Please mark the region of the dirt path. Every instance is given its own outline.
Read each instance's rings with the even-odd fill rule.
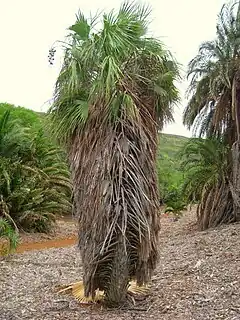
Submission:
[[[77,243],[77,229],[76,222],[70,217],[68,216],[61,219],[57,220],[54,228],[50,234],[40,233],[20,233],[20,241],[14,253],[23,253],[27,251],[42,250],[52,248],[62,248],[74,245]],[[0,256],[4,254],[4,250],[5,242],[4,240],[0,241]]]
[[[67,216],[57,220],[54,228],[50,234],[38,233],[20,233],[20,242],[16,250],[16,253],[23,253],[27,251],[42,250],[52,248],[62,248],[74,245],[77,243],[77,227],[75,222],[72,218]]]
[[[75,236],[71,236],[73,237],[66,238],[64,239],[58,238],[51,240],[42,241],[38,242],[34,242],[22,243],[17,247],[16,252],[17,253],[23,253],[27,251],[39,250],[43,250],[53,248],[62,248],[77,244],[77,237]]]
[[[66,296],[59,296],[55,291],[56,285],[78,281],[81,277],[81,263],[78,252],[75,246],[60,248],[55,248],[39,251],[29,251],[22,254],[15,254],[5,258],[0,258],[0,320],[11,320],[19,319],[46,320],[53,320],[57,319],[66,320],[112,320],[129,319],[194,320],[220,319],[229,320],[236,320],[240,318],[240,225],[224,226],[216,230],[211,230],[207,232],[198,232],[192,224],[193,220],[192,213],[175,222],[165,217],[162,221],[162,229],[160,237],[161,255],[160,262],[154,276],[151,297],[135,306],[135,310],[102,310],[98,307],[81,307],[73,298]]]

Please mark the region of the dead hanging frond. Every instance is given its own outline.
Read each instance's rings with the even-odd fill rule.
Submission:
[[[142,285],[148,283],[157,261],[159,224],[158,215],[158,193],[154,166],[157,146],[151,131],[155,124],[147,126],[142,117],[129,119],[126,106],[122,106],[122,118],[117,124],[105,123],[106,118],[102,112],[91,119],[87,125],[85,133],[81,136],[76,136],[71,152],[74,176],[73,181],[76,189],[80,185],[79,181],[85,181],[80,191],[75,193],[76,210],[79,217],[79,245],[81,252],[84,270],[85,295],[94,297],[96,290],[104,291],[108,300],[112,304],[124,300],[129,282],[132,278],[136,278],[137,284]],[[101,133],[100,138],[95,135],[96,130]],[[81,145],[81,154],[76,148]]]
[[[203,191],[201,203],[198,205],[197,212],[198,222],[200,230],[204,230],[213,227],[215,227],[221,224],[235,222],[236,220],[234,215],[233,204],[230,187],[229,183],[223,180],[214,185],[207,189]]]
[[[60,294],[70,294],[77,300],[82,304],[88,304],[99,303],[104,302],[105,297],[104,292],[97,289],[94,298],[92,297],[85,297],[84,289],[84,285],[82,281],[81,281],[66,285],[62,285],[57,288],[57,292]],[[131,281],[128,285],[128,289],[127,294],[131,297],[130,300],[131,302],[135,303],[135,300],[141,300],[145,298],[149,293],[150,289],[150,286],[146,285],[139,287],[136,283],[136,281]]]

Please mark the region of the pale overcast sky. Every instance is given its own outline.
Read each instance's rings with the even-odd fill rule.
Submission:
[[[103,1],[97,0],[0,0],[0,39],[1,43],[0,58],[0,101],[11,103],[40,111],[46,111],[52,96],[54,84],[59,70],[60,63],[58,58],[53,67],[48,65],[48,51],[55,40],[63,40],[67,32],[67,28],[75,22],[75,14],[79,8],[88,15],[90,11],[94,13],[99,9],[110,9],[119,7],[121,0],[107,0]],[[216,18],[225,0],[147,0],[151,7],[153,20],[151,30],[154,36],[161,38],[172,51],[180,63],[185,67],[191,58],[196,54],[199,44],[203,41],[212,39],[215,35]],[[164,132],[188,136],[191,134],[182,126],[182,111],[186,102],[184,98],[175,112],[175,123],[166,127]],[[179,85],[183,97],[187,85],[186,81]]]

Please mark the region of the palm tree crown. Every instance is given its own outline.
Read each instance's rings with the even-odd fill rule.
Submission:
[[[238,138],[239,132],[233,128],[238,126],[239,121],[236,100],[236,89],[238,85],[240,58],[240,23],[239,0],[233,3],[225,4],[220,12],[218,20],[215,40],[202,43],[200,47],[197,55],[189,64],[188,75],[191,79],[189,90],[190,99],[184,113],[184,123],[189,128],[194,125],[195,130],[199,130],[200,135],[205,134],[218,136],[225,135],[231,144]]]
[[[143,104],[151,106],[149,112],[156,112],[158,122],[161,129],[165,122],[173,120],[172,113],[172,104],[178,100],[178,92],[173,82],[179,76],[177,64],[172,58],[170,52],[166,50],[160,41],[147,36],[148,17],[150,13],[149,8],[133,4],[124,3],[117,14],[111,13],[103,15],[102,23],[103,27],[101,31],[95,31],[95,26],[98,21],[98,17],[94,17],[88,21],[81,12],[78,13],[76,23],[70,27],[71,32],[68,43],[66,45],[64,62],[56,84],[54,104],[51,110],[56,121],[55,126],[58,135],[65,139],[71,137],[71,134],[82,127],[90,114],[95,113],[100,109],[106,113],[106,121],[116,120],[120,115],[120,108],[124,105],[126,115],[130,117],[139,113],[138,106]]]

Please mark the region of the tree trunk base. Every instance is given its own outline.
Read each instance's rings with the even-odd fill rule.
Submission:
[[[240,220],[240,142],[238,141],[237,141],[233,144],[232,149],[232,160],[233,164],[232,175],[233,175],[232,180],[232,184],[230,184],[230,187],[233,200],[233,208],[234,212],[235,220],[238,221]]]
[[[232,197],[229,183],[227,181],[223,181],[210,189],[206,190],[199,205],[197,209],[197,217],[198,223],[200,230],[204,230],[210,228],[215,227],[221,224],[235,222],[236,218],[234,214],[233,201]]]

